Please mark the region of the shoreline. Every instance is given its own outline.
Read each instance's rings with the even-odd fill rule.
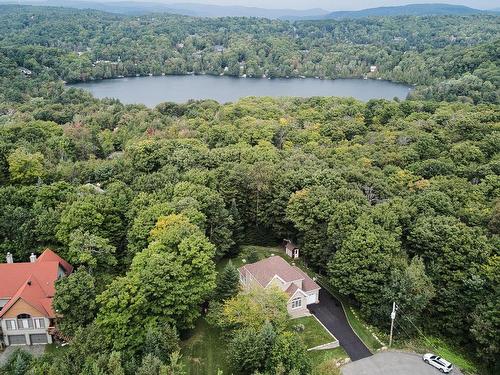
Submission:
[[[202,73],[169,74],[161,74],[132,75],[122,76],[115,76],[107,78],[95,78],[87,80],[83,80],[68,82],[61,79],[66,86],[70,86],[83,84],[96,83],[107,81],[124,79],[145,78],[170,77],[188,77],[193,76],[221,78],[241,79],[258,80],[315,80],[326,81],[349,80],[364,80],[382,82],[386,82],[406,86],[412,90],[418,85],[408,83],[380,78],[375,78],[363,76],[337,77],[335,78],[314,76],[293,76],[279,77],[237,76],[220,74]]]

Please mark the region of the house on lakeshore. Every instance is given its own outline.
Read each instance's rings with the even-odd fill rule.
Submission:
[[[291,240],[285,239],[283,241],[283,246],[287,255],[293,259],[297,259],[299,256],[299,249]]]
[[[73,267],[50,249],[46,249],[38,258],[32,253],[28,262],[14,262],[12,254],[7,253],[7,263],[0,263],[0,334],[5,345],[28,345],[52,343],[51,331],[54,332],[56,314],[51,303],[55,293],[55,281],[73,272]]]
[[[290,315],[294,318],[309,315],[309,311],[307,305],[319,303],[319,294],[320,286],[298,267],[291,265],[279,256],[272,256],[251,264],[246,264],[239,268],[240,282],[245,290],[254,287],[267,288],[271,286],[277,286],[289,296],[287,303],[287,308]]]

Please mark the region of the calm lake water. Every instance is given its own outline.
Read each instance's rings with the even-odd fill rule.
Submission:
[[[379,80],[347,79],[328,80],[312,79],[248,79],[229,77],[207,76],[165,76],[139,77],[104,80],[73,84],[68,86],[84,89],[91,92],[97,98],[116,98],[126,104],[139,103],[152,107],[162,102],[170,101],[182,104],[190,99],[213,99],[221,103],[233,102],[243,97],[252,96],[271,96],[275,97],[284,96],[309,97],[314,96],[332,96],[353,97],[363,101],[378,98],[392,99],[396,97],[404,100],[410,91],[410,86]]]

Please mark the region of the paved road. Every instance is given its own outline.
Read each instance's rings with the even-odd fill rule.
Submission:
[[[352,361],[354,361],[371,356],[372,354],[350,327],[341,304],[336,298],[332,296],[329,292],[322,288],[320,291],[319,300],[320,300],[319,304],[308,306],[310,311],[312,312],[339,341],[340,345],[345,349]]]
[[[420,355],[411,353],[393,352],[381,352],[372,356],[346,365],[342,367],[341,371],[343,375],[432,375],[441,374],[438,370],[431,366],[424,363]],[[458,375],[462,374],[458,369],[454,369],[451,374]]]

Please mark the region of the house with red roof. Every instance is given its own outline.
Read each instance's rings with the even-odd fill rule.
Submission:
[[[320,286],[304,272],[299,268],[289,263],[279,256],[271,256],[255,263],[243,265],[239,268],[240,282],[244,289],[255,287],[267,288],[271,286],[277,286],[289,296],[287,307],[289,314],[293,317],[297,317],[309,315],[309,311],[307,305],[319,303],[319,296]]]
[[[0,329],[5,345],[28,345],[52,343],[52,337],[49,332],[54,326],[56,315],[51,303],[55,293],[55,281],[73,272],[73,267],[67,262],[50,249],[47,249],[38,257],[32,253],[29,262],[14,262],[12,254],[7,253],[7,263],[0,263]]]

